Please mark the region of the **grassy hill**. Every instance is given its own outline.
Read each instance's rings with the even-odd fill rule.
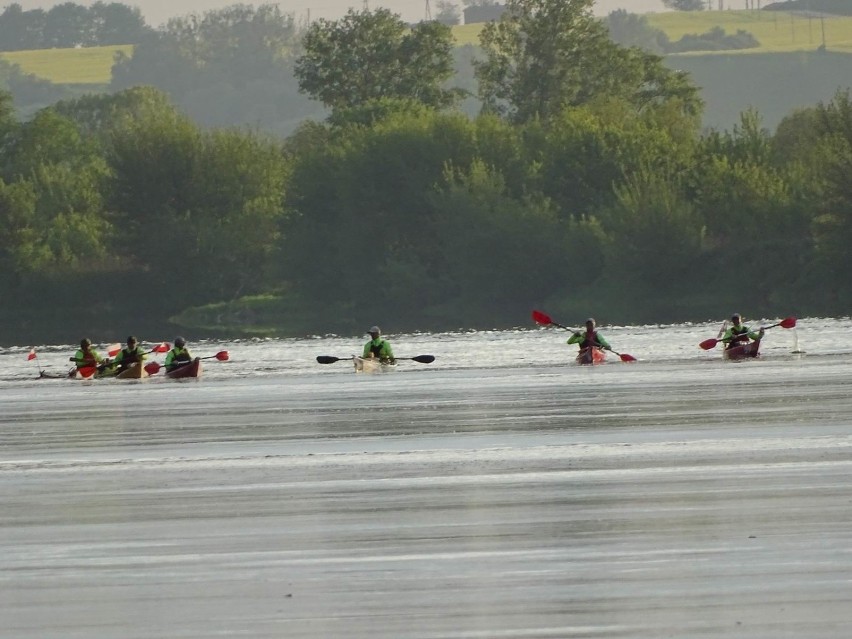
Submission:
[[[800,51],[815,51],[823,42],[823,28],[827,51],[852,53],[852,17],[827,17],[823,19],[802,14],[770,11],[706,11],[702,12],[672,12],[648,14],[647,18],[650,25],[663,31],[673,42],[688,34],[702,34],[717,26],[732,34],[739,30],[750,32],[760,43],[760,47],[735,52],[739,54],[766,53],[784,53]],[[689,55],[708,55],[708,52],[697,52]],[[734,52],[719,52],[729,56]]]
[[[824,27],[826,48],[830,51],[852,53],[852,17],[828,17],[823,20],[798,13],[771,11],[729,11],[680,12],[676,11],[646,14],[650,26],[662,30],[673,42],[688,34],[701,34],[719,26],[731,35],[742,29],[755,36],[760,43],[761,47],[735,52],[736,54],[814,51],[822,44]],[[459,45],[478,44],[478,35],[482,24],[459,25],[453,28],[453,33]],[[690,55],[708,55],[707,51]],[[727,55],[734,52],[720,52]]]
[[[739,113],[748,108],[756,108],[764,117],[765,125],[772,128],[793,109],[831,99],[837,90],[852,86],[852,17],[810,18],[803,14],[769,11],[707,11],[703,12],[668,12],[645,15],[651,25],[665,32],[673,42],[688,34],[702,34],[717,26],[732,34],[741,29],[754,35],[762,45],[756,49],[715,52],[696,52],[666,56],[665,64],[689,72],[699,87],[707,104],[704,125],[722,129],[729,128],[739,121]],[[23,71],[79,92],[104,87],[109,83],[114,54],[118,50],[131,54],[132,45],[79,49],[60,49],[0,53],[0,57],[18,65]],[[459,45],[477,44],[481,23],[454,27],[453,32]],[[461,73],[474,89],[469,60],[460,65]],[[817,52],[825,37],[827,54]],[[479,109],[474,103],[471,113]]]
[[[752,33],[762,45],[758,48],[732,52],[720,52],[715,55],[747,55],[757,53],[779,53],[816,50],[823,42],[823,36],[828,51],[852,54],[852,17],[833,17],[821,19],[793,13],[769,11],[704,11],[700,12],[668,12],[647,14],[647,19],[652,26],[665,32],[672,41],[680,39],[683,35],[704,33],[717,26],[724,28],[730,35],[741,29]],[[109,84],[114,54],[118,50],[130,55],[132,45],[102,47],[5,52],[0,53],[0,57],[20,66],[22,71],[58,84]],[[453,32],[458,45],[477,44],[481,23],[453,27]],[[703,52],[680,55],[714,55]]]
[[[117,45],[102,47],[38,50],[6,52],[0,53],[0,58],[19,66],[23,72],[45,79],[57,84],[108,84],[111,79],[111,69],[115,52],[121,51],[129,55],[132,51],[132,45]]]

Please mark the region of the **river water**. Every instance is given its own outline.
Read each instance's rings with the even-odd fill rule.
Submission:
[[[230,361],[208,360],[199,380],[171,380],[155,375],[145,381],[37,379],[39,369],[61,375],[74,345],[37,345],[38,360],[26,360],[31,345],[0,349],[0,636],[21,639],[203,638],[220,637],[472,638],[847,637],[852,623],[852,396],[852,320],[808,318],[792,329],[770,329],[757,360],[730,363],[696,345],[718,334],[718,324],[602,327],[613,348],[639,360],[577,367],[565,332],[554,328],[389,336],[399,357],[434,354],[432,365],[402,360],[391,373],[355,374],[349,361],[319,366],[316,355],[351,356],[367,338],[322,337],[287,340],[214,341],[190,344],[196,356],[229,350]]]

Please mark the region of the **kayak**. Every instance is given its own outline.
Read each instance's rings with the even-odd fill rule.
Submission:
[[[116,375],[117,369],[113,367],[106,367],[99,371],[96,366],[83,366],[85,367],[73,368],[68,372],[68,377],[72,379],[98,379],[102,378],[113,377]]]
[[[142,379],[148,377],[148,373],[142,365],[138,363],[133,363],[130,367],[119,373],[117,373],[116,378],[121,379]]]
[[[353,356],[354,367],[356,372],[371,373],[384,372],[392,369],[396,364],[382,363],[379,359],[371,358],[365,358],[357,356]]]
[[[165,373],[166,377],[174,379],[183,378],[196,378],[201,376],[201,362],[199,358],[195,358],[195,359],[170,370]]]
[[[576,363],[583,365],[599,364],[604,362],[606,357],[606,352],[604,349],[597,347],[587,347],[582,349],[581,349],[576,358]]]
[[[755,341],[729,348],[724,349],[723,354],[724,359],[733,360],[740,360],[757,357],[759,353],[760,340]]]

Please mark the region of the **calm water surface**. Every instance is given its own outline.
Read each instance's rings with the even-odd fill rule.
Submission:
[[[582,368],[571,363],[575,350],[558,329],[389,335],[398,357],[435,354],[432,365],[403,360],[390,374],[356,375],[348,361],[319,366],[316,355],[348,356],[359,351],[365,337],[191,343],[196,356],[228,349],[231,361],[209,360],[200,380],[86,381],[35,378],[39,370],[62,374],[74,345],[37,345],[38,361],[26,361],[31,345],[0,349],[0,634],[15,638],[214,637],[825,637],[848,637],[852,591],[852,397],[852,320],[811,318],[767,333],[759,360],[723,363],[719,349],[703,352],[697,342],[717,335],[720,324],[601,327],[614,349],[640,359]]]

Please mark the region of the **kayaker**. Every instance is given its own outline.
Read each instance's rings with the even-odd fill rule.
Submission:
[[[138,345],[138,341],[135,336],[129,336],[127,340],[126,345],[115,357],[114,364],[118,364],[118,374],[130,368],[135,364],[140,366],[146,357],[146,352]]]
[[[725,345],[725,349],[730,349],[749,342],[750,339],[756,341],[762,339],[765,332],[762,327],[757,333],[753,331],[747,326],[742,323],[742,317],[738,312],[731,316],[731,325],[724,334],[721,340]]]
[[[69,359],[75,363],[78,369],[86,367],[87,368],[109,363],[109,360],[105,360],[96,350],[92,348],[92,343],[90,339],[85,338],[80,341],[80,349],[76,351],[74,356]]]
[[[585,323],[586,332],[574,332],[571,337],[567,340],[567,344],[579,344],[581,351],[591,346],[601,347],[610,350],[610,346],[604,337],[600,333],[596,331],[596,324],[594,318],[588,318]]]
[[[395,360],[391,346],[388,341],[381,337],[381,329],[377,326],[372,326],[368,332],[371,338],[364,346],[362,358],[366,359],[375,358],[386,364],[393,364]]]
[[[192,357],[189,351],[186,347],[186,342],[184,338],[179,336],[174,339],[174,348],[171,349],[166,356],[164,365],[168,371],[178,368],[183,365],[192,361]]]

